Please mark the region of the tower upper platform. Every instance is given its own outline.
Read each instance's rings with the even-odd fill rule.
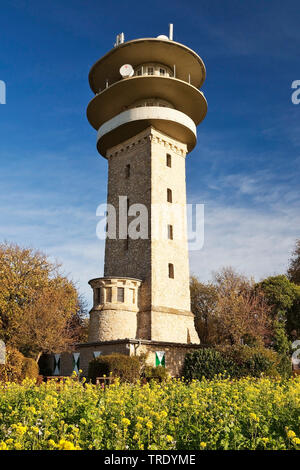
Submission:
[[[203,61],[194,51],[183,45],[168,39],[154,38],[146,38],[125,42],[115,47],[93,65],[89,75],[89,82],[95,96],[88,105],[87,116],[90,123],[98,132],[97,146],[100,153],[105,157],[107,149],[133,136],[145,128],[151,126],[187,144],[189,152],[196,144],[196,127],[205,117],[207,110],[207,105],[204,95],[199,89],[204,82],[206,73]],[[131,74],[125,77],[120,75],[120,69],[124,64],[128,64],[132,67]]]
[[[157,38],[145,38],[125,42],[116,47],[111,50],[94,64],[91,69],[89,75],[89,80],[90,86],[95,94],[106,87],[106,80],[110,85],[120,80],[119,68],[124,64],[129,63],[135,68],[144,63],[159,63],[164,64],[173,70],[175,64],[176,76],[179,80],[189,82],[190,75],[190,83],[197,88],[201,88],[204,82],[206,75],[206,71],[205,66],[201,58],[191,49],[183,45],[172,40],[164,40]]]

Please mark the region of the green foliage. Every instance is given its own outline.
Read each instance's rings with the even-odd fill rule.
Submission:
[[[292,368],[291,357],[288,356],[284,354],[278,355],[278,357],[279,360],[277,364],[277,370],[280,375],[283,379],[287,379],[291,377],[292,373]]]
[[[283,354],[279,354],[272,350],[261,346],[250,347],[246,345],[238,346],[226,346],[218,349],[204,348],[186,355],[183,375],[187,380],[196,379],[201,380],[202,378],[211,379],[218,374],[228,375],[233,378],[239,378],[247,376],[260,377],[263,375],[271,377],[279,377],[286,378],[291,375],[291,363],[289,357]]]
[[[32,379],[37,379],[39,375],[39,367],[37,363],[34,359],[25,357],[23,360],[22,367],[22,377],[23,379],[27,378]]]
[[[97,377],[100,377],[112,375],[114,377],[119,377],[121,381],[126,382],[135,382],[140,376],[141,363],[137,356],[128,356],[120,354],[115,353],[115,354],[100,356],[89,363],[88,378],[94,382]]]
[[[295,284],[284,275],[281,275],[268,278],[255,286],[262,290],[270,306],[272,306],[273,326],[273,339],[274,349],[281,354],[288,354],[290,349],[289,338],[297,337],[300,333],[300,287]]]
[[[269,277],[256,285],[256,287],[262,289],[267,300],[269,304],[274,307],[273,311],[274,315],[282,314],[283,315],[292,307],[297,295],[296,292],[295,285],[284,275],[278,275]]]
[[[155,379],[156,380],[160,382],[162,382],[168,378],[169,374],[166,368],[162,366],[153,367],[151,366],[146,366],[144,370],[144,374],[143,374],[147,380]]]
[[[188,380],[196,379],[201,380],[202,378],[211,379],[218,374],[232,374],[235,368],[234,363],[226,358],[223,354],[215,349],[211,348],[203,348],[187,354],[185,357],[183,372],[183,376]]]
[[[290,351],[290,342],[289,342],[285,327],[285,323],[287,323],[283,320],[275,320],[273,326],[274,324],[274,343],[273,347],[275,351],[282,355],[288,355]]]
[[[278,361],[277,354],[273,351],[262,346],[251,347],[244,345],[231,349],[233,350],[227,354],[231,355],[233,361],[237,364],[238,376],[246,376],[259,377],[263,375],[270,376],[277,376],[278,374],[276,367]]]

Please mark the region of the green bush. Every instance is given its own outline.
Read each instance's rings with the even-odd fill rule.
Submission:
[[[244,364],[246,371],[250,373],[248,374],[254,377],[259,377],[263,374],[269,375],[273,375],[274,367],[274,363],[264,354],[260,351],[256,352],[254,352],[252,356],[247,359]]]
[[[285,355],[281,355],[280,354],[279,359],[277,366],[277,370],[280,375],[283,379],[287,379],[291,377],[292,375],[292,366],[291,359],[289,356]]]
[[[215,349],[211,348],[203,348],[187,354],[185,358],[183,372],[184,377],[188,380],[196,379],[201,380],[203,377],[207,379],[212,379],[215,375],[220,374],[230,374],[231,376],[236,366],[220,352]]]
[[[212,379],[215,375],[220,374],[227,375],[233,378],[240,378],[245,376],[260,377],[263,375],[271,377],[278,377],[287,378],[291,376],[291,361],[286,355],[280,355],[273,350],[260,346],[251,347],[246,345],[232,346],[220,347],[217,349],[205,348],[186,355],[183,374],[188,380],[205,378]]]
[[[128,382],[135,382],[140,376],[140,372],[141,364],[139,358],[136,356],[128,356],[120,354],[115,353],[110,355],[100,356],[89,363],[88,374],[88,378],[94,382],[95,382],[96,378],[106,376],[112,375],[114,377],[119,377],[121,381]]]
[[[239,377],[249,375],[255,377],[259,377],[263,375],[271,377],[278,377],[287,378],[291,376],[291,360],[287,355],[281,354],[271,349],[262,346],[250,347],[246,345],[242,346],[230,348],[232,350],[227,350],[227,354],[231,355],[232,360],[237,364],[240,371]]]
[[[169,375],[168,371],[165,367],[161,366],[154,367],[150,366],[146,366],[143,373],[144,377],[148,380],[152,380],[153,379],[162,382],[167,379]]]
[[[34,359],[30,358],[24,357],[22,365],[22,377],[23,379],[27,378],[34,379],[38,379],[39,373],[39,367],[37,363]]]
[[[276,352],[261,346],[255,346],[251,347],[247,345],[242,345],[238,346],[228,347],[222,351],[225,354],[236,364],[236,369],[238,372],[237,377],[247,376],[260,377],[261,375],[274,376],[278,375],[276,368],[278,358]]]

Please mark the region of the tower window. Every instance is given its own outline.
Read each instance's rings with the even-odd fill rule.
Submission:
[[[161,76],[165,75],[166,71],[165,69],[161,68],[160,69],[160,75],[163,75]]]
[[[100,288],[96,288],[96,304],[100,304],[101,302],[101,290]]]
[[[174,278],[174,265],[170,263],[168,265],[168,272],[169,278],[175,279]]]
[[[168,188],[167,191],[167,202],[172,203],[172,190]]]
[[[154,71],[153,67],[148,67],[147,70],[148,75],[154,75]]]
[[[168,238],[169,240],[173,240],[173,227],[172,225],[168,225]]]
[[[131,300],[134,305],[135,301],[135,289],[129,289],[129,290],[131,294]]]
[[[124,288],[122,287],[118,287],[117,290],[117,301],[120,302],[124,302]]]
[[[112,302],[112,289],[111,287],[107,287],[106,290],[106,302]]]
[[[172,161],[171,160],[171,156],[170,154],[166,154],[166,165],[171,168],[172,164],[171,166]]]
[[[130,164],[127,164],[125,168],[125,174],[126,178],[129,178],[130,176]]]

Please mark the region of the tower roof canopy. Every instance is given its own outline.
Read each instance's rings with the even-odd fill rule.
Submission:
[[[184,81],[174,78],[154,76],[136,76],[122,80],[105,89],[94,97],[90,102],[87,109],[87,116],[90,123],[97,131],[102,124],[126,109],[137,100],[145,98],[159,98],[172,103],[176,109],[186,114],[198,125],[205,117],[207,110],[207,105],[206,100],[202,92],[193,86]]]
[[[200,88],[205,80],[206,72],[204,64],[201,58],[191,49],[179,43],[169,40],[154,38],[146,38],[144,39],[137,39],[123,43],[111,50],[94,64],[89,73],[89,82],[92,90],[96,93],[101,89],[105,88],[107,80],[109,85],[121,79],[119,70],[122,65],[128,63],[134,67],[146,63],[157,63],[164,64],[172,69],[175,64],[176,78],[190,83],[197,88]]]

